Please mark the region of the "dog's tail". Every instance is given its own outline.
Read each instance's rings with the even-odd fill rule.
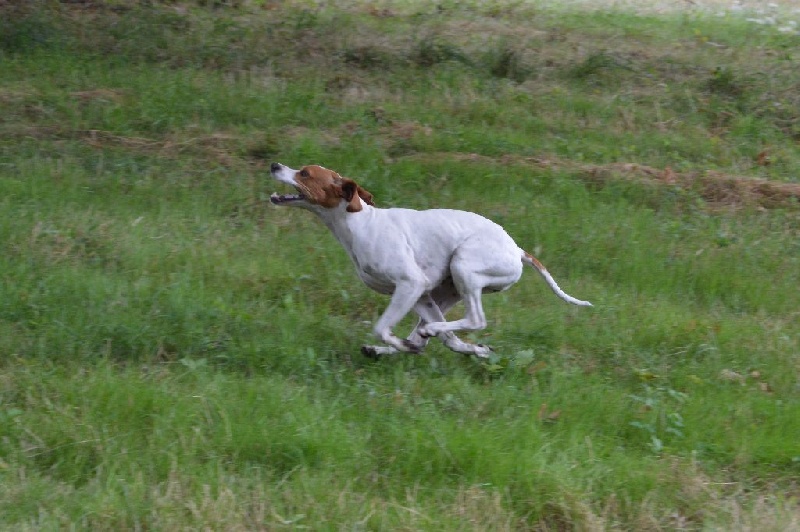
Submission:
[[[565,301],[572,304],[580,306],[592,306],[591,302],[579,300],[569,295],[562,290],[547,270],[534,256],[522,250],[522,261],[534,267],[541,275],[556,295]]]

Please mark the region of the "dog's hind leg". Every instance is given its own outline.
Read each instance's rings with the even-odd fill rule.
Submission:
[[[518,248],[512,248],[502,243],[493,242],[480,239],[472,242],[465,242],[452,259],[450,268],[454,286],[465,303],[465,314],[462,319],[451,321],[442,320],[426,324],[418,332],[423,336],[438,336],[453,350],[483,357],[488,357],[492,350],[488,346],[467,344],[459,340],[457,341],[446,335],[462,330],[480,330],[486,328],[487,322],[482,304],[482,293],[501,291],[516,283],[522,272],[522,264],[517,254]]]
[[[417,332],[422,336],[437,336],[450,350],[467,355],[475,355],[481,358],[487,358],[492,351],[491,347],[481,344],[474,344],[460,340],[453,331],[458,330],[475,330],[484,328],[486,323],[483,312],[479,293],[476,298],[465,297],[466,315],[464,319],[453,322],[446,322],[444,315],[440,315],[437,319],[421,326]]]
[[[428,324],[446,322],[445,314],[461,300],[461,296],[456,289],[451,278],[431,292],[430,301],[421,300],[414,309],[422,317],[412,333],[426,344],[430,336],[422,334]],[[475,355],[482,358],[487,357],[492,350],[490,347],[480,344],[474,344],[460,340],[453,331],[446,331],[436,335],[450,350],[467,355]]]

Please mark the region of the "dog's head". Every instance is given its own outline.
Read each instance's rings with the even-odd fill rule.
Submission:
[[[273,193],[270,199],[273,204],[281,206],[297,206],[312,209],[319,207],[327,209],[335,209],[345,201],[346,211],[353,213],[363,210],[362,201],[369,205],[373,206],[373,195],[361,187],[351,179],[341,176],[337,173],[320,166],[313,165],[305,166],[299,170],[293,169],[279,163],[272,163],[270,170],[273,177],[277,180],[295,187],[299,193],[295,195],[280,195]]]

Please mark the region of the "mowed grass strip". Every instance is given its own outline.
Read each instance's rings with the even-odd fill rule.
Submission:
[[[412,529],[689,528],[790,529],[798,526],[798,295],[800,217],[792,190],[797,181],[797,80],[792,54],[798,38],[730,19],[571,12],[505,4],[436,10],[417,4],[383,9],[245,5],[211,11],[196,5],[138,7],[123,2],[75,7],[44,4],[8,8],[0,44],[0,207],[0,487],[0,524],[10,528],[405,528]],[[511,290],[485,299],[490,328],[465,337],[495,346],[497,355],[484,365],[432,344],[424,356],[367,361],[358,352],[387,299],[363,288],[338,244],[308,213],[271,210],[266,203],[274,185],[264,169],[272,159],[292,165],[319,162],[359,181],[384,206],[461,208],[481,213],[504,225],[522,246],[538,255],[568,292],[596,303],[592,310],[565,307],[531,271]]]

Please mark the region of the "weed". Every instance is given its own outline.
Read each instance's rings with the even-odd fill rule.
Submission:
[[[519,50],[514,48],[507,43],[501,43],[491,48],[484,56],[483,63],[492,77],[508,79],[518,82],[522,82],[530,76],[532,70],[526,66]]]
[[[680,439],[684,437],[684,421],[679,409],[689,398],[688,394],[660,386],[643,385],[643,394],[631,394],[630,398],[638,408],[638,415],[642,419],[630,422],[631,426],[644,432],[649,439],[647,444],[651,451],[657,454],[661,454],[672,439]],[[653,373],[641,370],[638,374],[640,378],[648,380],[653,378]]]
[[[601,83],[612,80],[617,73],[628,71],[634,71],[630,63],[617,55],[609,53],[605,51],[599,51],[589,55],[580,62],[571,67],[568,72],[568,76],[573,79],[594,83]]]
[[[0,6],[2,17],[0,21],[0,51],[11,54],[30,53],[37,49],[55,47],[62,43],[63,32],[53,16],[49,16],[44,2],[35,1],[28,5],[23,3]]]
[[[716,67],[711,74],[707,82],[707,88],[712,93],[724,96],[736,98],[741,97],[745,92],[745,86],[734,71],[729,67]]]
[[[472,63],[463,52],[455,45],[434,35],[426,35],[418,40],[410,52],[409,57],[411,63],[423,68],[427,68],[450,61],[466,64]]]
[[[392,57],[389,53],[382,51],[375,46],[367,45],[362,46],[350,47],[342,50],[342,57],[345,63],[354,65],[360,68],[368,69],[383,68],[387,68],[397,62],[397,58]]]

